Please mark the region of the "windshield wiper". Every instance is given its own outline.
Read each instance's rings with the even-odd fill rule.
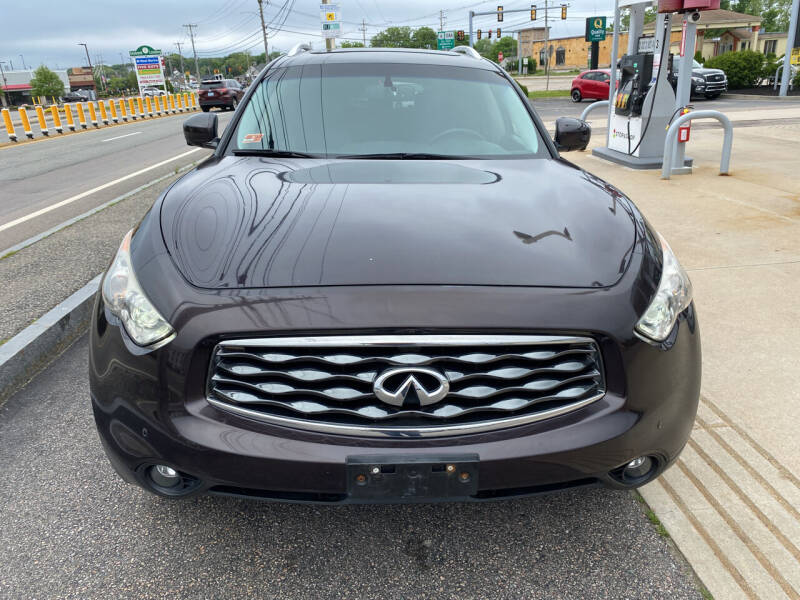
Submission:
[[[444,160],[467,159],[472,157],[457,155],[449,155],[429,153],[411,153],[397,152],[395,153],[356,154],[344,154],[336,155],[335,158],[342,159],[376,159],[399,160]]]
[[[283,158],[281,157],[304,158],[318,158],[319,155],[287,150],[280,150],[264,148],[240,148],[232,151],[235,156],[265,156]]]

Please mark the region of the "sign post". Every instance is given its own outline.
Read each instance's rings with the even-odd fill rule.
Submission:
[[[165,86],[165,81],[161,59],[162,51],[143,44],[135,50],[129,51],[129,55],[133,58],[135,65],[138,86],[141,93],[145,86]]]
[[[437,34],[437,50],[452,50],[455,46],[455,31],[438,31]]]
[[[591,42],[591,60],[590,69],[597,69],[599,62],[599,42],[605,40],[606,36],[606,16],[598,16],[586,18],[585,33],[585,41]]]

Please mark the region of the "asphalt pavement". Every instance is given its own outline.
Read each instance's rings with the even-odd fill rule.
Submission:
[[[477,504],[370,506],[329,506],[278,504],[221,497],[203,497],[181,501],[161,499],[120,481],[104,457],[92,420],[87,384],[87,340],[85,336],[0,409],[0,523],[0,598],[376,598],[701,598],[686,564],[646,518],[641,504],[628,492],[593,489],[508,501]]]
[[[178,115],[141,121],[13,146],[0,148],[0,250],[7,248],[135,188],[209,155],[211,151],[187,146],[182,133],[182,124],[190,115]],[[234,113],[219,112],[220,133]],[[46,211],[33,218],[8,226],[20,219],[24,219],[40,211]],[[87,192],[92,192],[82,197],[74,198]],[[50,209],[61,202],[58,208]]]

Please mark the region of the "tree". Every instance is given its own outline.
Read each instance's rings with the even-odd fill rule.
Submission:
[[[31,80],[31,96],[42,96],[59,97],[64,94],[64,84],[57,74],[43,65],[35,70],[34,76]]]
[[[390,27],[385,30],[380,32],[371,38],[370,47],[399,47],[406,48],[413,47],[411,38],[412,32],[411,28],[406,25],[401,27]]]
[[[437,49],[437,33],[432,29],[428,27],[421,27],[414,31],[411,37],[411,42],[415,48],[424,48]]]
[[[350,41],[345,40],[341,43],[341,47],[344,48],[361,48],[365,46],[362,42]]]
[[[515,58],[517,53],[517,42],[511,36],[505,36],[496,41],[493,45],[491,50],[492,54],[489,58],[497,63],[498,53],[502,52],[505,58]]]

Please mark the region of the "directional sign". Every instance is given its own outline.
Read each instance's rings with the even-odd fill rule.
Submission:
[[[606,40],[606,16],[599,16],[597,17],[590,17],[586,19],[585,41],[592,42],[598,42]]]
[[[456,31],[438,31],[437,34],[437,50],[449,50],[455,48],[455,43]]]
[[[338,37],[342,34],[340,9],[338,4],[320,4],[320,9],[322,36],[325,38],[333,38]]]

